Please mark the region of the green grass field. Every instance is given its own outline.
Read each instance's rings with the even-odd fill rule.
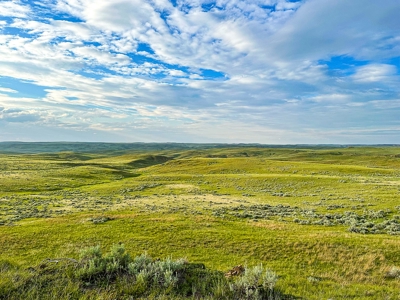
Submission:
[[[276,288],[284,294],[303,299],[400,299],[400,147],[331,147],[279,148],[215,145],[188,147],[182,145],[127,147],[85,151],[82,144],[77,151],[62,152],[41,151],[39,145],[31,154],[26,149],[13,154],[9,147],[0,157],[0,299],[14,298],[32,272],[44,259],[63,258],[78,259],[82,248],[99,245],[105,252],[114,244],[122,243],[129,254],[135,256],[145,253],[156,258],[184,258],[193,263],[203,263],[208,269],[225,272],[240,264],[249,268],[261,264],[277,274]],[[115,280],[106,285],[83,286],[72,281],[63,287],[62,299],[134,299]],[[29,297],[39,299],[51,296],[32,293]]]

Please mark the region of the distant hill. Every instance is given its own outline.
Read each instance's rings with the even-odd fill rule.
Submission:
[[[213,148],[219,146],[216,144],[194,144],[172,143],[109,143],[87,142],[0,142],[0,152],[7,153],[44,153],[67,152],[93,153],[100,152],[112,152],[119,151],[123,152],[128,151],[154,151],[161,150],[184,149]]]
[[[8,142],[0,142],[0,153],[19,153],[24,154],[47,153],[67,152],[90,153],[118,152],[145,151],[181,150],[223,149],[226,148],[245,148],[249,147],[266,148],[316,149],[341,148],[366,146],[364,145],[344,145],[330,144],[312,145],[308,144],[286,145],[272,145],[253,143],[246,144],[242,143],[236,144],[210,143],[152,143],[143,143],[139,142],[135,143],[111,143],[89,142],[17,142],[12,141]],[[398,145],[368,145],[371,146],[400,146]]]

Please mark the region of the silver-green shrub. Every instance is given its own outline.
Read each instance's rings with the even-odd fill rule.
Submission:
[[[262,265],[258,265],[252,268],[246,268],[245,273],[232,282],[229,286],[231,292],[239,298],[237,299],[265,299],[265,294],[269,295],[269,292],[272,292],[274,288],[277,281],[277,277],[276,274],[269,270],[264,268]]]

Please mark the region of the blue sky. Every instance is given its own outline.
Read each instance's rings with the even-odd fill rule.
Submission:
[[[391,0],[313,0],[297,1],[277,0],[229,1],[188,0],[40,0],[1,0],[0,5],[0,141],[14,140],[27,141],[194,142],[251,142],[280,144],[303,143],[400,143],[400,2]]]

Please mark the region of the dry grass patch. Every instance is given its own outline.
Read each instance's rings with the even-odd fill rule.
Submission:
[[[164,186],[167,188],[174,189],[200,189],[197,186],[189,184],[169,184]]]
[[[249,222],[248,224],[255,227],[264,228],[270,230],[285,231],[290,230],[290,226],[289,226],[285,224],[274,222]]]

